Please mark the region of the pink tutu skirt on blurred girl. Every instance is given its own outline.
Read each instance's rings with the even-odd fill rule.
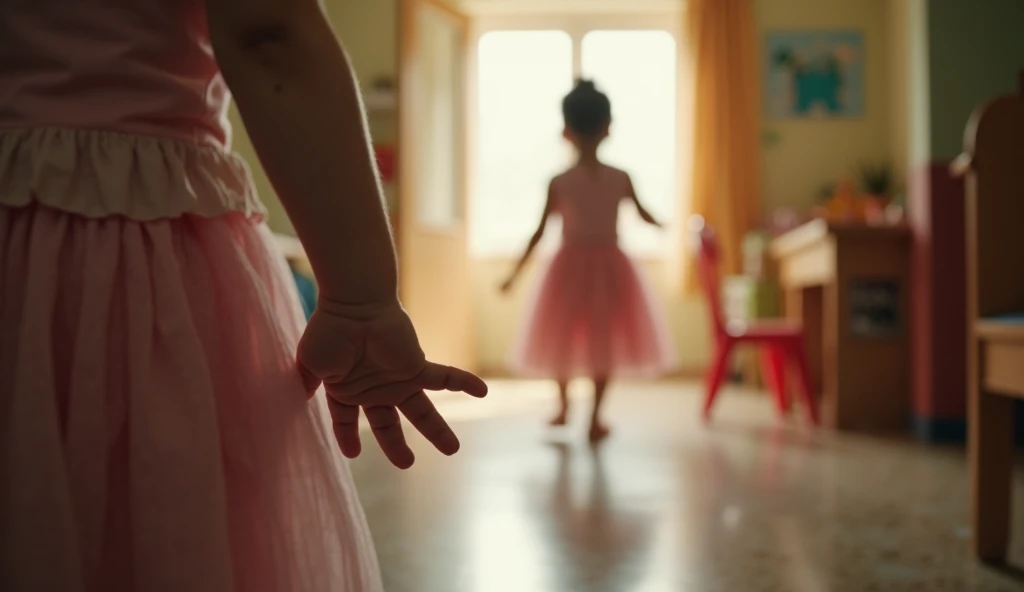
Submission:
[[[525,314],[526,321],[510,362],[512,369],[525,376],[565,379],[580,377],[654,377],[673,369],[675,358],[664,315],[638,268],[615,242],[567,242],[557,252],[545,270]]]

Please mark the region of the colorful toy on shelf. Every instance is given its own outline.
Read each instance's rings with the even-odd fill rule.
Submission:
[[[831,197],[815,210],[815,216],[836,222],[845,221],[865,221],[865,207],[864,200],[859,197],[856,190],[856,186],[850,178],[844,178],[837,183]]]
[[[835,222],[844,222],[865,223],[873,225],[895,224],[902,221],[902,211],[890,207],[895,190],[894,174],[889,164],[864,164],[858,170],[860,190],[857,183],[848,177],[840,180],[831,191],[826,194],[827,198],[814,212],[814,216]]]

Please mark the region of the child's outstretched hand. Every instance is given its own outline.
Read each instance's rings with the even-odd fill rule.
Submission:
[[[360,455],[359,416],[362,408],[379,445],[392,464],[403,469],[413,465],[414,457],[404,438],[399,412],[443,454],[452,455],[459,450],[459,440],[424,392],[446,390],[482,397],[487,394],[487,386],[482,380],[469,372],[428,362],[425,358],[412,323],[399,303],[352,307],[322,301],[311,318],[299,344],[298,363],[308,392],[312,394],[322,383],[326,391],[335,434],[341,450],[348,458]]]

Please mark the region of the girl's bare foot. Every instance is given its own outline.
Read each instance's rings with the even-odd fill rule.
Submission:
[[[596,443],[602,441],[610,435],[610,428],[600,422],[595,421],[590,427],[589,438],[592,443]]]
[[[549,421],[549,425],[555,427],[562,426],[566,425],[567,421],[567,410],[563,409]]]

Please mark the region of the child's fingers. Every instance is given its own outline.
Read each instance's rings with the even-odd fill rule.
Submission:
[[[425,368],[415,377],[409,380],[390,382],[386,380],[368,389],[364,384],[358,389],[349,384],[337,385],[326,384],[327,392],[350,404],[367,406],[398,405],[422,390],[461,392],[480,398],[486,396],[489,389],[482,379],[469,372],[456,368],[428,362]],[[359,394],[352,394],[353,390]]]
[[[343,404],[328,396],[328,406],[332,419],[332,425],[339,447],[344,455],[349,458],[357,458],[361,452],[361,443],[359,433],[359,407]]]
[[[458,438],[427,396],[422,391],[407,400],[399,406],[400,410],[414,427],[443,454],[450,456],[456,453],[460,447]]]
[[[405,440],[398,411],[395,407],[385,406],[383,407],[366,407],[364,410],[378,444],[391,463],[400,469],[406,469],[412,466],[415,460],[414,455]]]
[[[456,368],[428,362],[427,366],[415,380],[422,390],[462,392],[478,398],[486,396],[488,392],[488,387],[484,381],[472,373]]]

